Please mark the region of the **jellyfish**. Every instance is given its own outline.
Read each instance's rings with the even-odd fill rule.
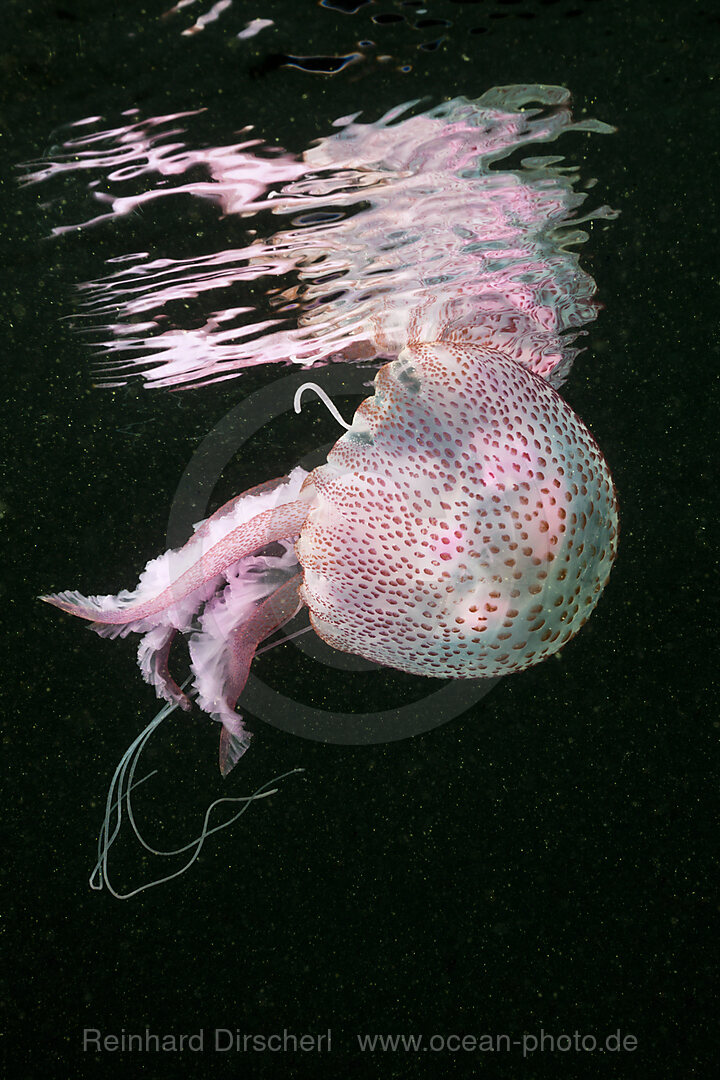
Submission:
[[[314,631],[333,647],[409,673],[440,678],[486,678],[520,671],[549,657],[569,641],[591,614],[607,581],[616,550],[618,524],[614,486],[604,458],[586,427],[549,383],[515,361],[463,340],[410,343],[374,377],[374,394],[364,401],[322,465],[309,473],[298,467],[287,476],[236,497],[201,524],[187,543],[148,564],[136,589],[113,596],[88,596],[69,591],[42,599],[89,622],[104,637],[140,632],[140,671],[161,697],[189,709],[190,701],[169,674],[168,656],[177,632],[187,633],[198,704],[221,725],[219,761],[225,776],[248,748],[250,735],[235,709],[257,647],[305,604]]]
[[[137,660],[144,678],[169,707],[190,708],[191,696],[220,727],[219,767],[226,776],[249,747],[251,734],[236,708],[255,655],[271,635],[306,606],[312,628],[329,646],[405,672],[442,679],[481,679],[520,672],[560,651],[588,620],[606,586],[618,544],[617,498],[608,466],[588,429],[559,393],[578,351],[572,344],[596,313],[595,285],[568,246],[584,236],[567,225],[613,214],[604,207],[580,220],[574,212],[583,200],[557,158],[528,158],[519,169],[497,169],[497,162],[520,144],[552,139],[566,129],[611,130],[592,121],[572,125],[564,89],[529,87],[496,89],[475,103],[462,99],[398,122],[398,111],[371,126],[344,119],[341,130],[306,153],[302,167],[291,169],[272,206],[276,212],[303,211],[304,219],[278,231],[271,242],[244,251],[245,266],[267,274],[270,254],[298,269],[304,304],[296,330],[264,325],[263,336],[243,335],[232,356],[190,361],[176,353],[158,364],[156,326],[147,340],[154,363],[132,357],[114,368],[125,375],[150,369],[149,378],[186,386],[225,377],[255,363],[276,361],[284,348],[307,367],[329,362],[380,362],[370,393],[347,424],[316,382],[299,389],[316,391],[345,429],[320,466],[309,472],[299,468],[238,495],[197,526],[186,544],[149,562],[135,587],[110,597],[61,592],[41,599],[85,620],[104,637],[141,634]],[[180,688],[171,673],[171,650],[178,633],[188,639],[193,689]],[[152,292],[114,279],[107,288],[124,293],[128,318]],[[327,204],[354,207],[347,217],[316,213]],[[547,111],[525,109],[531,98],[545,104]]]

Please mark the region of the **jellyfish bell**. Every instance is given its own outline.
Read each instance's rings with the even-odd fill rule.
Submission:
[[[449,678],[484,678],[522,670],[556,652],[578,631],[593,610],[606,583],[616,551],[617,509],[613,484],[606,463],[587,429],[552,387],[514,361],[486,354],[476,345],[447,343],[411,344],[376,376],[376,393],[359,407],[352,425],[309,479],[317,495],[294,549],[304,572],[301,592],[317,634],[334,647],[413,674]]]

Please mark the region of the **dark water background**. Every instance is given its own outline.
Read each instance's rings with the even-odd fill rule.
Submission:
[[[4,868],[14,950],[4,990],[11,1076],[437,1075],[703,1077],[718,1048],[712,982],[716,964],[715,793],[718,701],[713,695],[711,545],[717,500],[710,469],[717,340],[717,149],[720,18],[711,4],[574,0],[374,2],[347,14],[306,0],[239,3],[194,38],[179,34],[211,5],[205,0],[163,21],[170,0],[6,2],[2,3],[2,141],[9,153],[3,183],[6,479],[2,488],[7,626],[3,731],[8,774]],[[205,106],[204,135],[221,143],[247,122],[270,141],[299,153],[338,116],[362,109],[369,120],[408,98],[475,97],[493,85],[528,82],[567,85],[577,108],[619,127],[612,138],[578,136],[562,148],[622,216],[594,232],[582,256],[606,306],[566,387],[566,397],[594,432],[615,474],[623,514],[620,555],[605,595],[588,625],[557,659],[502,682],[468,714],[415,740],[375,747],[325,747],[256,722],[253,749],[226,789],[236,795],[295,765],[308,771],[209,845],[189,876],[123,904],[87,887],[107,783],[117,758],[155,710],[152,692],[138,678],[132,645],[107,643],[33,599],[38,593],[69,586],[102,593],[130,583],[148,556],[160,550],[176,483],[201,438],[242,396],[278,377],[266,367],[218,388],[182,394],[92,388],[91,359],[67,321],[74,283],[98,275],[104,258],[141,248],[183,254],[183,234],[220,248],[230,228],[211,207],[170,200],[94,231],[45,240],[58,220],[80,220],[87,197],[78,178],[53,191],[17,188],[12,165],[50,152],[58,124],[138,106],[146,115]],[[224,792],[216,772],[216,727],[182,716],[150,747],[146,764],[161,771],[138,804],[162,843],[188,838],[209,800]],[[82,1054],[82,1028],[139,1032],[235,1029],[250,1033],[333,1031],[333,1054]],[[538,1033],[632,1034],[639,1042],[633,1054],[536,1054],[356,1053],[355,1033]],[[266,681],[318,707],[379,707],[413,688],[372,675],[345,684],[280,649],[260,661]],[[230,492],[284,472],[307,444],[337,437],[330,417],[283,417],[256,436],[222,481]],[[332,76],[287,66],[287,56],[342,56],[355,50],[365,57]],[[130,844],[118,851],[117,872],[137,882],[144,868]],[[247,43],[233,38],[255,16],[277,23]],[[450,25],[414,28],[423,17]]]

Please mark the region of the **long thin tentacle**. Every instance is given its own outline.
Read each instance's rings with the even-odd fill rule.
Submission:
[[[192,840],[177,848],[168,850],[156,849],[145,840],[138,827],[131,799],[132,792],[155,774],[156,770],[136,781],[135,774],[141,753],[153,732],[178,708],[177,703],[169,703],[163,707],[125,751],[114,773],[109,787],[105,813],[98,840],[98,858],[89,880],[90,888],[100,891],[104,886],[116,899],[128,899],[140,893],[184,874],[197,859],[207,838],[233,824],[255,801],[275,793],[278,789],[273,786],[288,776],[305,771],[299,768],[294,768],[267,781],[249,796],[223,797],[216,800],[206,809],[200,833]],[[192,854],[182,867],[175,871],[124,893],[118,892],[110,881],[108,861],[110,850],[118,836],[122,825],[123,810],[127,815],[136,838],[149,853],[159,857],[173,857],[192,850]],[[229,819],[209,828],[210,818],[215,808],[222,804],[239,804],[243,805]]]

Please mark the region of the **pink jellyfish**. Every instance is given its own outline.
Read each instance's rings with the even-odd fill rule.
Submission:
[[[445,678],[484,678],[522,670],[558,651],[585,623],[605,586],[616,551],[617,515],[613,484],[602,454],[582,422],[549,384],[523,366],[480,345],[452,339],[410,343],[375,376],[375,394],[364,401],[323,465],[308,474],[301,470],[233,499],[204,522],[181,550],[168,552],[148,565],[135,591],[96,598],[68,592],[43,599],[87,620],[106,637],[142,631],[139,655],[142,672],[163,698],[188,708],[190,703],[168,673],[168,654],[176,632],[188,632],[198,703],[221,724],[220,767],[225,775],[248,746],[250,735],[234,710],[259,643],[306,604],[314,631],[334,647],[410,673]],[[257,554],[272,542],[281,542],[283,555]],[[202,611],[199,630],[191,622]]]
[[[350,217],[319,216],[278,234],[256,256],[267,273],[269,252],[299,269],[306,307],[297,330],[276,329],[238,345],[233,357],[188,368],[178,353],[159,368],[165,382],[208,381],[293,349],[295,362],[389,358],[376,374],[373,393],[360,406],[322,465],[308,474],[301,468],[234,498],[197,527],[186,545],[149,562],[134,590],[107,597],[65,592],[42,599],[84,619],[104,637],[140,633],[139,662],[144,677],[169,704],[190,708],[190,700],[169,674],[169,655],[177,632],[188,635],[196,701],[220,726],[220,769],[225,776],[248,747],[250,734],[235,709],[258,646],[306,604],[315,632],[333,647],[409,673],[446,679],[479,679],[522,671],[560,650],[589,618],[606,584],[616,552],[618,525],[615,491],[607,465],[591,434],[557,391],[578,351],[570,346],[583,323],[596,316],[595,287],[567,246],[583,234],[563,231],[582,199],[556,158],[528,158],[520,169],[497,170],[496,161],[522,143],[551,139],[571,127],[603,131],[603,124],[571,124],[566,90],[529,87],[496,89],[475,103],[462,99],[395,124],[398,112],[371,126],[344,120],[342,130],[306,154],[272,204],[278,213],[352,204]],[[523,108],[530,99],[549,106],[548,112]],[[131,304],[146,303],[142,289],[133,287]],[[603,207],[590,216],[613,216]]]

